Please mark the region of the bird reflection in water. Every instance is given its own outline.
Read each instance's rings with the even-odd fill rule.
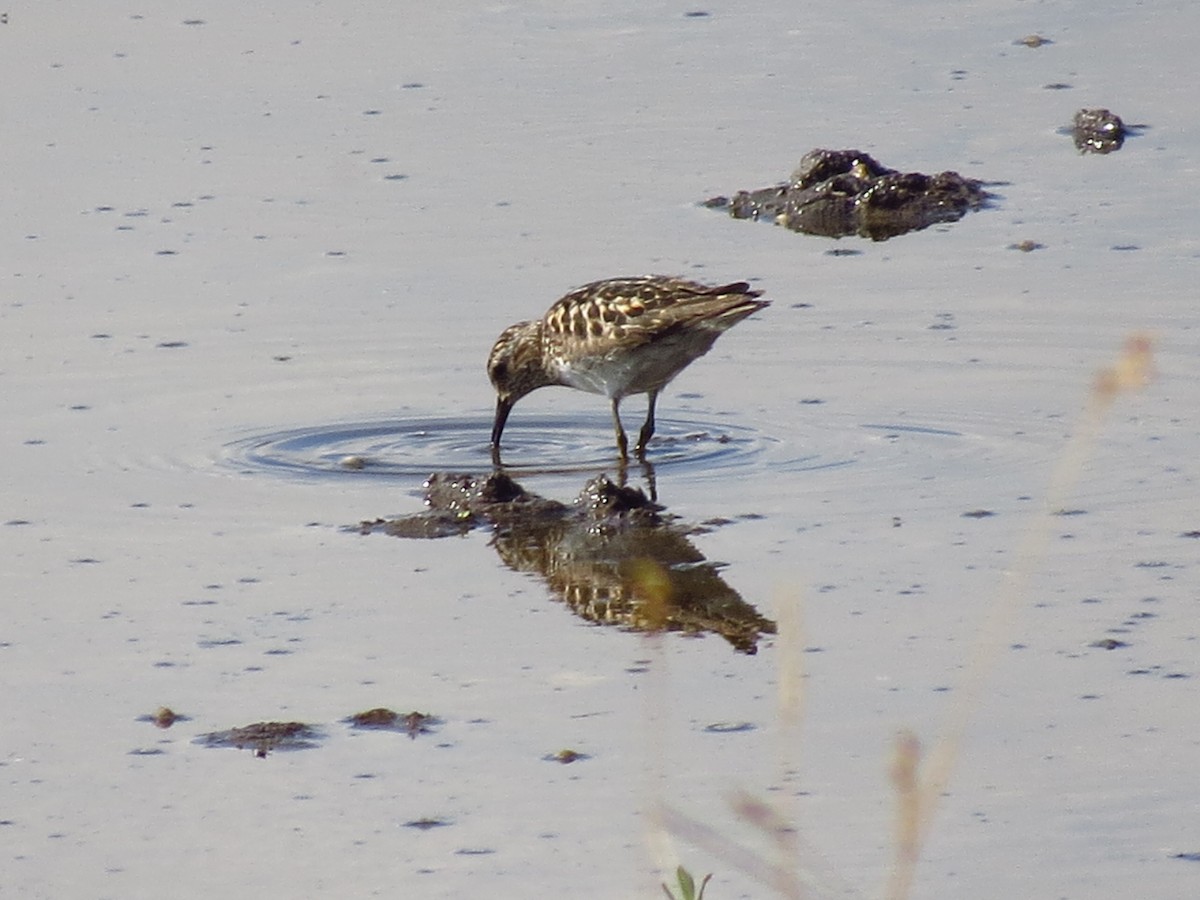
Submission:
[[[508,475],[500,471],[484,476],[438,472],[426,482],[426,511],[415,515],[362,522],[358,531],[407,538],[427,539],[462,534],[482,526],[492,529],[492,546],[511,570],[539,575],[555,595],[585,620],[641,632],[674,631],[692,634],[718,633],[741,653],[754,654],[762,636],[775,633],[775,623],[759,614],[719,574],[720,564],[706,560],[689,538],[705,530],[685,524],[639,490],[600,475],[590,480],[572,503],[563,503],[528,492]]]

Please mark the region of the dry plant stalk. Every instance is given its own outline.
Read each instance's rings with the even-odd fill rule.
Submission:
[[[897,804],[896,817],[896,855],[898,863],[892,872],[910,880],[904,883],[891,886],[895,896],[906,896],[911,888],[911,882],[919,856],[922,794],[920,790],[919,771],[921,749],[919,740],[913,732],[904,729],[896,738],[891,769],[891,780],[896,793]]]
[[[919,766],[919,747],[911,734],[902,734],[898,740],[892,774],[899,807],[896,858],[885,895],[891,900],[905,900],[909,897],[922,847],[928,837],[939,799],[945,792],[971,715],[977,709],[986,680],[996,665],[1018,613],[1029,594],[1029,581],[1042,564],[1049,545],[1054,513],[1059,510],[1078,479],[1105,416],[1119,394],[1143,388],[1154,376],[1153,341],[1147,334],[1131,334],[1115,364],[1098,373],[1078,423],[1055,468],[1041,512],[1024,533],[1014,556],[1014,563],[979,632],[961,688],[956,693],[943,731],[923,768]]]
[[[671,832],[769,887],[786,900],[804,900],[807,896],[794,871],[794,865],[782,867],[769,862],[756,850],[745,847],[712,827],[663,804],[659,810],[662,824]]]
[[[836,895],[842,897],[859,895],[823,863],[819,853],[804,840],[796,824],[797,817],[791,807],[789,792],[784,792],[784,800],[768,802],[739,789],[730,796],[729,803],[736,816],[754,828],[774,846],[774,861],[758,849],[744,846],[718,830],[683,813],[664,802],[658,805],[654,820],[657,827],[663,828],[761,883],[786,900],[797,900]],[[777,634],[779,680],[778,703],[780,784],[787,784],[793,779],[796,768],[796,751],[799,746],[804,704],[803,638],[801,624],[802,597],[783,598],[778,605]]]
[[[644,794],[648,801],[645,819],[647,848],[656,866],[664,873],[678,868],[679,862],[671,836],[672,829],[662,797],[667,780],[669,749],[655,724],[668,717],[666,656],[663,652],[662,630],[666,623],[668,605],[671,599],[671,588],[669,580],[659,564],[650,559],[635,559],[626,578],[641,603],[646,626],[643,642],[648,651],[650,670],[644,693],[646,708],[644,723],[645,755],[646,761]]]
[[[798,746],[799,729],[803,721],[804,705],[803,632],[801,624],[802,596],[797,594],[793,597],[784,597],[777,605],[778,613],[776,622],[778,657],[778,712],[782,736],[786,744]],[[783,764],[795,764],[789,753],[784,756]]]
[[[957,691],[943,731],[923,767],[920,742],[914,733],[904,730],[897,737],[890,773],[897,800],[895,861],[885,893],[889,900],[906,900],[910,895],[921,851],[929,834],[939,798],[945,793],[968,723],[1023,601],[1028,597],[1028,583],[1046,555],[1053,515],[1075,484],[1107,411],[1121,393],[1143,388],[1154,376],[1153,343],[1148,335],[1138,334],[1129,337],[1115,365],[1098,372],[1078,425],[1056,465],[1041,513],[1031,524],[1018,545],[1010,573],[979,632],[962,687]],[[788,900],[804,900],[819,880],[799,861],[806,856],[815,861],[793,824],[795,817],[786,815],[777,807],[741,791],[730,800],[738,816],[772,839],[782,862],[770,863],[763,855],[660,801],[653,817],[658,839],[669,844],[668,832],[676,834],[768,886]],[[803,693],[798,602],[780,604],[779,631],[780,659],[779,716],[785,745],[793,744],[802,717]],[[643,576],[643,588],[653,601],[655,579]],[[852,893],[843,885],[838,885],[839,893]],[[785,752],[783,780],[788,780]]]
[[[693,845],[703,849],[770,888],[788,900],[805,900],[806,895],[798,869],[800,856],[797,832],[791,824],[793,817],[744,791],[738,791],[730,797],[730,804],[736,815],[766,836],[775,846],[777,862],[772,863],[756,850],[745,847],[713,828],[681,812],[660,799],[653,817],[654,826],[663,830],[654,843],[669,843],[666,832],[677,835]],[[799,625],[799,598],[792,602],[781,602],[777,626],[780,666],[778,713],[781,726],[780,762],[782,779],[786,782],[789,759],[798,743],[796,738],[802,717],[803,683],[801,635]]]

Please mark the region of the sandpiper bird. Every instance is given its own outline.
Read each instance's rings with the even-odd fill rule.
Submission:
[[[536,388],[562,385],[610,397],[618,451],[626,459],[628,442],[619,415],[620,400],[631,394],[648,393],[648,411],[634,450],[641,459],[655,428],[655,406],[659,391],[690,363],[707,352],[722,333],[767,304],[745,281],[712,286],[677,277],[654,275],[603,280],[584,285],[560,298],[540,320],[517,323],[504,331],[493,346],[487,365],[489,377],[498,394],[492,437],[493,453],[497,453],[507,418],[516,402]]]

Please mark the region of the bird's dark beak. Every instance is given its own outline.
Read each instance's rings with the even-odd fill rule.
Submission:
[[[491,439],[492,448],[499,448],[501,436],[510,412],[513,406],[513,401],[508,400],[503,397],[498,397]]]

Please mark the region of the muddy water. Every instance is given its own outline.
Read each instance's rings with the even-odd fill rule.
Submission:
[[[889,741],[901,726],[931,742],[960,691],[981,621],[1012,578],[1094,378],[1135,328],[1156,334],[1159,380],[1113,406],[1034,554],[1042,555],[981,695],[919,875],[916,896],[1188,896],[1195,881],[1196,604],[1197,212],[1184,185],[1200,152],[1191,74],[1193,5],[1043,4],[1032,10],[980,2],[954,8],[867,3],[804,14],[783,3],[747,10],[511,5],[479,9],[267,10],[214,2],[184,13],[29,9],[3,24],[4,120],[23,124],[6,142],[3,337],[5,624],[0,640],[7,704],[4,884],[24,896],[194,896],[252,891],[410,894],[652,896],[673,855],[646,851],[647,812],[660,797],[724,837],[771,852],[727,802],[735,788],[773,799],[799,822],[820,895],[874,895],[890,863]],[[354,534],[345,525],[416,512],[428,471],[485,469],[492,402],[482,363],[496,333],[586,280],[645,272],[753,282],[774,305],[730,333],[663,394],[652,460],[659,502],[702,531],[692,541],[732,590],[773,620],[799,609],[805,710],[799,734],[782,731],[777,705],[783,639],[748,657],[716,638],[647,637],[589,624],[495,554],[486,532],[418,543]],[[718,216],[697,203],[733,186],[767,184],[813,147],[861,147],[901,170],[952,170],[996,185],[997,204],[956,223],[881,243],[824,241]],[[506,463],[531,490],[565,501],[614,462],[603,399],[547,389],[521,401],[506,431]],[[265,757],[197,745],[196,737],[257,722],[304,722],[322,730],[320,747]],[[1080,156],[1061,129],[1079,108],[1104,106],[1143,128],[1110,156]],[[695,872],[715,871],[712,896],[763,896],[766,891],[713,848],[681,836],[673,850]],[[431,736],[351,729],[344,716],[378,707],[424,711],[442,722]],[[139,719],[163,705],[187,717],[164,730]]]

